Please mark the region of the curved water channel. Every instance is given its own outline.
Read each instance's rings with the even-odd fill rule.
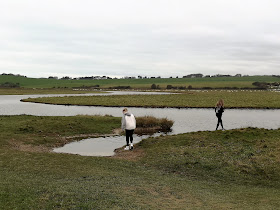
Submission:
[[[122,117],[122,108],[114,107],[75,106],[53,105],[42,104],[34,103],[20,102],[21,99],[32,97],[64,96],[74,94],[52,94],[48,95],[0,95],[0,115],[19,115],[23,114],[41,116],[73,116],[82,114],[83,115],[111,115],[117,117]],[[144,116],[148,115],[160,118],[165,118],[165,117],[174,121],[171,134],[177,134],[196,131],[211,131],[215,130],[217,120],[213,109],[180,108],[182,109],[172,108],[135,108],[133,107],[128,109],[136,116]],[[276,129],[280,128],[280,109],[269,110],[251,109],[229,109],[224,111],[223,119],[225,129],[232,129],[246,127],[254,127],[272,129]],[[114,149],[121,147],[125,144],[124,136],[115,136],[117,137],[91,138],[68,144],[61,148],[54,149],[54,152],[68,153],[89,156],[109,156],[114,155]],[[103,94],[103,95],[114,94],[161,94],[163,93],[139,92],[126,92],[117,91]],[[134,142],[137,143],[148,136],[138,136],[134,135]],[[84,94],[87,95],[102,95],[100,94]]]

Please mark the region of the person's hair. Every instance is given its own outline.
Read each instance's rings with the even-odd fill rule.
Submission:
[[[129,109],[125,108],[124,107],[123,112],[127,112],[128,110]]]
[[[219,107],[217,106],[221,107],[224,107],[224,103],[223,99],[221,99],[217,102],[216,106]]]

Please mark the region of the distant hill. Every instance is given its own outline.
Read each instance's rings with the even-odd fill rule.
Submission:
[[[24,88],[79,88],[77,87],[84,88],[96,87],[103,88],[122,88],[122,87],[134,89],[167,89],[165,88],[174,89],[186,89],[201,88],[205,89],[218,88],[257,88],[253,83],[257,84],[265,82],[266,83],[280,83],[280,77],[272,76],[251,76],[235,77],[231,76],[227,77],[210,77],[188,78],[144,78],[135,79],[137,78],[117,79],[59,79],[49,78],[51,79],[43,78],[28,78],[23,76],[11,75],[0,75],[0,85],[11,83],[12,84],[18,84],[19,87]]]

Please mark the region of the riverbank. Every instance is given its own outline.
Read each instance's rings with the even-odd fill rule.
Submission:
[[[280,92],[262,91],[227,91],[223,90],[219,91],[187,91],[179,94],[159,95],[138,95],[100,96],[76,96],[31,98],[21,100],[25,102],[43,103],[47,104],[66,105],[96,106],[113,107],[139,107],[162,108],[213,108],[220,98],[224,99],[226,109],[227,108],[240,108],[263,109],[280,109]]]
[[[206,131],[170,136],[163,136],[147,139],[136,145],[134,151],[119,151],[116,157],[86,157],[75,155],[51,153],[43,150],[21,150],[16,146],[21,145],[31,148],[38,148],[42,146],[49,148],[62,143],[57,140],[67,136],[78,136],[84,134],[98,134],[103,135],[110,132],[120,124],[120,118],[95,116],[55,117],[17,116],[0,116],[1,131],[0,136],[0,176],[0,208],[43,209],[61,208],[66,209],[127,209],[131,208],[154,209],[169,209],[173,208],[182,209],[188,208],[219,209],[277,209],[280,204],[280,170],[279,157],[280,129],[272,130],[249,128],[212,132]]]

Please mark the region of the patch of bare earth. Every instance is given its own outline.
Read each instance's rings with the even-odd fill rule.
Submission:
[[[137,146],[132,150],[125,151],[124,148],[124,147],[116,149],[115,151],[115,155],[113,156],[111,156],[111,158],[116,159],[123,159],[132,161],[136,161],[138,160],[145,155],[145,151],[143,149],[139,148]]]
[[[10,142],[9,142],[12,148],[19,151],[30,152],[48,152],[51,150],[47,147],[42,145],[38,146],[33,145],[29,144],[25,144],[21,142],[16,141],[13,139],[11,139]]]

